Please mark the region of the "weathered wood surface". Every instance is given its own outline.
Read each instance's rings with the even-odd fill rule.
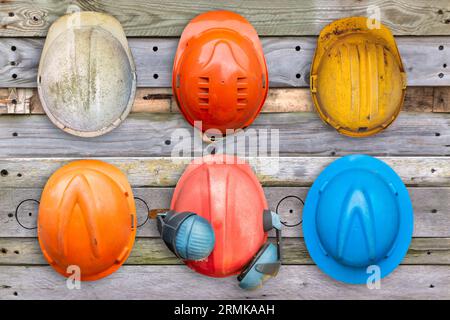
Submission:
[[[310,186],[322,170],[333,161],[335,157],[249,157],[245,159],[251,164],[256,175],[263,186]],[[130,183],[134,187],[170,187],[175,185],[183,172],[192,159],[187,157],[142,157],[112,158],[96,158],[108,162],[116,166],[126,174]],[[0,163],[0,189],[7,188],[42,188],[51,174],[63,165],[78,158],[1,158]],[[407,186],[450,187],[450,157],[378,157],[392,167]]]
[[[450,237],[450,192],[450,188],[432,188],[408,187],[414,210],[414,237]],[[42,188],[8,189],[2,188],[0,192],[0,237],[37,237],[36,224],[38,212],[38,206],[36,202],[28,201],[21,205],[17,212],[17,219],[15,215],[16,209],[20,202],[26,199],[40,199]],[[303,205],[301,201],[306,199],[308,188],[304,187],[265,187],[265,193],[270,209],[279,213],[283,221],[290,225],[294,225],[301,222],[302,217]],[[173,188],[134,188],[134,195],[146,201],[151,209],[169,208],[172,196]],[[137,233],[137,237],[155,237],[159,235],[154,220],[147,220],[146,210],[142,201],[136,200],[138,223],[139,227]],[[283,229],[283,237],[303,237],[302,227],[300,225]],[[300,200],[292,196],[301,198]]]
[[[450,52],[450,37],[404,37],[396,39],[408,77],[408,86],[450,86],[450,80]],[[262,42],[269,72],[269,86],[274,87],[309,87],[309,71],[315,48],[317,39],[309,37],[278,37],[276,38],[263,38]],[[0,38],[0,87],[36,87],[37,72],[44,39],[24,38]],[[130,38],[129,43],[135,60],[137,73],[137,86],[142,87],[171,87],[171,82],[173,61],[177,45],[178,39],[138,38]],[[300,46],[300,51],[296,50],[296,46]],[[155,46],[158,50],[154,51]]]
[[[264,113],[287,112],[312,112],[314,108],[309,89],[305,88],[271,88],[261,112]],[[45,114],[36,89],[34,88],[0,88],[0,114]],[[154,113],[181,113],[174,98],[171,88],[138,88],[131,111],[133,113],[141,113],[145,112]],[[437,88],[441,88],[450,92],[450,87],[408,87],[404,105],[402,110],[416,112],[433,112],[434,92]],[[438,92],[441,94],[442,90]]]
[[[80,290],[68,290],[66,284],[66,279],[59,275],[48,266],[27,267],[23,266],[0,266],[0,299],[126,299],[193,299],[263,299],[413,299],[450,299],[450,279],[448,266],[400,266],[387,277],[381,280],[381,289],[369,289],[363,285],[349,285],[336,282],[324,274],[315,266],[283,266],[277,277],[268,281],[261,289],[250,291],[240,289],[237,284],[236,277],[222,278],[209,278],[196,273],[184,266],[124,266],[108,277],[94,282],[82,282]]]
[[[173,155],[190,156],[181,151],[189,152],[194,145],[210,152],[214,147],[217,153],[236,153],[241,156],[302,156],[306,155],[317,156],[338,156],[355,153],[364,153],[374,155],[393,155],[450,156],[450,113],[402,113],[391,126],[379,134],[366,138],[351,138],[338,134],[332,127],[325,124],[316,113],[283,113],[261,114],[249,128],[234,135],[230,135],[209,145],[201,140],[200,132],[196,130],[179,114],[138,113],[130,115],[117,129],[103,136],[87,139],[70,135],[61,131],[44,115],[23,116],[5,115],[0,117],[0,157],[65,157],[69,156],[84,157],[114,157],[127,156],[132,157],[169,156]],[[267,150],[266,155],[262,151],[265,146]],[[279,151],[274,147],[277,142]]]
[[[53,1],[10,0],[0,2],[0,38],[0,53],[0,114],[36,114],[32,116],[0,116],[0,299],[92,299],[96,298],[129,299],[193,299],[320,298],[337,299],[392,299],[397,298],[450,299],[450,68],[450,3],[446,0],[426,1],[382,0],[375,3],[381,10],[381,20],[397,35],[408,36],[396,38],[408,75],[408,90],[402,114],[389,129],[369,139],[352,139],[341,136],[320,121],[314,111],[308,87],[310,64],[316,44],[316,36],[326,24],[340,17],[372,14],[366,10],[371,1],[338,0],[332,3],[324,0],[311,2],[283,0],[274,3],[267,0],[238,2],[200,0],[193,3],[187,0],[157,1]],[[29,198],[39,199],[44,183],[56,169],[75,158],[98,157],[116,165],[127,174],[136,196],[146,199],[151,208],[168,208],[174,186],[190,159],[168,157],[175,146],[186,146],[187,141],[177,144],[177,136],[169,134],[176,129],[194,133],[180,114],[169,88],[173,61],[178,38],[129,38],[138,71],[138,89],[132,112],[140,114],[131,115],[119,129],[103,137],[87,140],[70,136],[55,128],[44,115],[36,90],[36,73],[44,39],[24,37],[44,37],[51,23],[65,12],[70,4],[79,5],[82,9],[106,12],[118,17],[129,37],[178,37],[189,20],[201,12],[221,8],[239,12],[249,19],[261,36],[269,69],[271,90],[262,114],[250,129],[279,129],[280,153],[250,159],[262,184],[272,211],[285,196],[297,196],[304,200],[311,184],[323,168],[338,156],[355,153],[390,156],[381,158],[394,168],[408,186],[414,209],[414,238],[402,265],[383,281],[380,290],[370,290],[363,286],[351,286],[335,282],[313,266],[303,240],[301,226],[284,229],[284,265],[278,277],[259,290],[251,292],[240,290],[234,276],[227,279],[211,279],[194,273],[181,264],[159,239],[154,220],[149,220],[139,228],[135,245],[126,265],[108,278],[92,283],[82,283],[82,290],[67,290],[64,279],[47,266],[36,239],[36,230],[23,228],[17,221],[14,212],[19,201]],[[283,221],[294,223],[301,219],[303,206],[299,199],[287,198],[278,206]],[[23,226],[32,228],[36,225],[37,204],[26,203],[17,214]],[[209,146],[198,144],[207,153],[224,151],[223,140]],[[146,212],[138,200],[138,224],[145,222]],[[227,138],[228,146],[235,142]]]
[[[359,1],[343,0],[330,2],[325,0],[307,1],[284,0],[276,1],[265,0],[237,1],[215,0],[198,0],[194,2],[187,0],[166,1],[162,0],[152,1],[136,0],[131,3],[125,0],[113,1],[90,1],[76,0],[52,1],[10,0],[1,2],[0,36],[45,36],[50,25],[61,15],[76,10],[105,12],[114,16],[119,20],[128,36],[179,36],[188,22],[197,15],[203,12],[220,9],[231,10],[244,15],[252,24],[260,35],[317,35],[324,26],[334,20],[350,16],[370,16],[374,14],[370,6],[375,4],[379,8],[382,22],[388,26],[395,35],[450,35],[450,3],[445,0],[435,0],[431,3],[426,0],[417,0],[412,3],[406,0],[380,1],[375,2],[366,0]]]
[[[446,87],[435,87],[434,90],[433,95],[434,99],[433,106],[433,112],[450,112],[450,90]]]
[[[402,262],[403,265],[448,265],[450,269],[450,238],[414,238],[405,257]],[[0,238],[0,265],[49,265],[42,254],[37,238]],[[125,264],[130,265],[172,265],[183,264],[166,246],[160,238],[138,238],[135,242],[133,249]],[[283,264],[290,265],[310,265],[314,263],[309,256],[304,240],[297,238],[288,238],[283,240]]]
[[[261,112],[266,113],[293,112],[313,112],[314,108],[309,88],[271,88]],[[411,112],[450,112],[446,107],[449,103],[450,99],[450,87],[408,87],[402,111]],[[36,89],[32,88],[0,88],[0,114],[45,114]],[[141,113],[145,112],[154,113],[179,113],[180,111],[173,96],[171,88],[137,88],[136,95],[131,111],[133,113]]]

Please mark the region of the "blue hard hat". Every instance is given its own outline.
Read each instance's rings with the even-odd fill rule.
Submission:
[[[374,270],[378,270],[380,278],[385,277],[398,266],[406,254],[412,238],[413,228],[413,208],[406,188],[397,174],[385,163],[375,158],[365,155],[351,155],[335,160],[319,176],[308,193],[303,212],[303,230],[306,246],[313,260],[322,271],[334,279],[351,284],[361,284],[366,283]],[[378,269],[371,267],[376,265]]]

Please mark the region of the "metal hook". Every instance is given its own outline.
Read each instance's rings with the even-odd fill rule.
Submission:
[[[148,205],[146,201],[141,198],[135,196],[134,198],[135,200],[139,200],[143,203],[144,203],[145,206],[147,210],[147,212],[150,212],[150,210]],[[145,221],[137,226],[137,228],[139,228],[145,224],[148,220],[149,218],[147,213]]]
[[[165,209],[151,209],[149,212],[148,217],[151,219],[157,219],[159,215],[167,213],[167,212],[171,210],[167,208]]]
[[[300,201],[304,207],[304,202],[300,197],[292,195],[288,195],[283,198],[278,202],[275,212],[278,214],[279,214],[278,211],[280,204],[285,200],[289,198],[294,198]],[[286,227],[295,227],[300,225],[301,223],[302,225],[302,218],[298,223],[292,224],[287,224],[286,222],[282,221],[280,222]]]
[[[19,220],[18,217],[18,211],[21,205],[26,202],[28,201],[32,201],[40,205],[40,202],[38,200],[32,199],[24,199],[26,200],[22,200],[17,206],[15,212],[15,218],[18,224],[25,229],[29,230],[33,230],[37,228],[37,226],[32,228],[24,226]]]

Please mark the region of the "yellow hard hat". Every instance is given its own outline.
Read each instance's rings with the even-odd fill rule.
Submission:
[[[363,17],[351,17],[334,21],[323,29],[320,34],[311,69],[310,85],[314,104],[322,120],[334,127],[339,132],[345,135],[355,137],[363,137],[372,135],[384,129],[394,121],[400,111],[404,99],[406,87],[406,75],[395,40],[388,28],[379,23],[369,24],[374,20]]]

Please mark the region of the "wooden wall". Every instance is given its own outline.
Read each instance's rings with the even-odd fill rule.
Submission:
[[[450,2],[446,0],[388,1],[343,0],[333,1],[258,0],[240,1],[180,0],[88,1],[10,0],[0,2],[0,299],[62,298],[167,299],[234,299],[291,299],[356,299],[450,299]],[[309,187],[323,168],[337,157],[354,153],[364,153],[379,157],[394,168],[408,187],[414,206],[414,238],[402,265],[382,281],[380,290],[338,283],[320,272],[307,254],[300,226],[285,230],[285,261],[278,277],[270,281],[261,289],[249,292],[240,290],[234,277],[226,279],[212,279],[198,275],[179,263],[158,239],[154,221],[148,221],[139,228],[136,244],[125,266],[111,276],[96,282],[82,284],[81,290],[67,290],[64,280],[45,263],[36,238],[37,205],[28,202],[15,216],[16,206],[25,198],[39,199],[43,185],[54,170],[76,158],[98,158],[115,164],[127,174],[137,196],[146,200],[152,208],[167,208],[174,186],[190,159],[170,157],[174,144],[172,131],[178,128],[192,130],[179,113],[170,89],[171,68],[178,37],[189,20],[198,14],[213,9],[228,9],[243,14],[255,27],[261,36],[270,72],[270,93],[262,113],[250,129],[278,129],[280,140],[279,160],[270,156],[249,159],[258,173],[272,210],[280,203],[279,210],[284,219],[293,222],[301,219],[302,204],[294,198],[282,199],[292,194],[304,200]],[[54,127],[44,113],[35,88],[38,62],[48,27],[75,4],[82,9],[109,13],[121,21],[129,40],[137,66],[138,88],[132,112],[119,128],[100,138],[84,139],[71,136]],[[380,9],[382,22],[391,28],[395,35],[408,73],[407,97],[402,112],[393,125],[383,132],[370,138],[356,139],[341,136],[321,121],[313,109],[308,87],[310,65],[317,35],[326,24],[338,18],[355,15],[368,15],[367,7],[375,3]],[[220,152],[235,140],[228,139],[205,149]],[[145,211],[139,206],[139,223],[145,223]],[[237,148],[237,154],[246,155],[246,150]],[[278,163],[280,171],[275,174],[272,169]]]

